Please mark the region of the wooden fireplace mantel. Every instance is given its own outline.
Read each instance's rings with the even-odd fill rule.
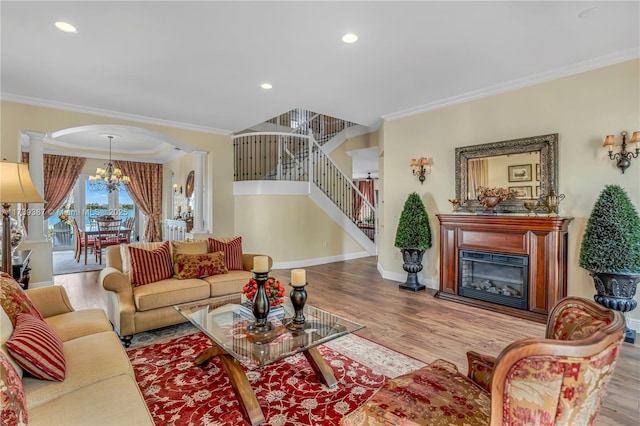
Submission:
[[[437,214],[440,224],[440,286],[436,297],[540,322],[546,322],[548,314],[558,301],[567,295],[567,261],[568,227],[573,218],[555,217],[530,217],[523,215],[503,215],[489,216],[457,213],[459,214]],[[499,253],[528,256],[529,261],[528,280],[528,306],[526,310],[514,308],[458,295],[460,265],[459,260],[460,249],[478,250]]]

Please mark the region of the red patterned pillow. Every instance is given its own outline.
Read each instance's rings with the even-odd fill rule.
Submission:
[[[29,313],[36,317],[36,318],[43,319],[41,315],[28,296],[15,280],[9,275],[4,272],[0,274],[0,304],[10,319],[13,327],[15,327],[16,320],[16,316],[21,313]]]
[[[225,265],[225,257],[222,251],[205,254],[176,254],[176,278],[181,279],[198,278],[221,274],[226,274],[228,271]]]
[[[59,336],[41,319],[39,319],[28,313],[23,313],[16,316],[16,326],[10,339],[5,343],[10,354],[23,369],[36,377],[44,380],[63,381],[66,373],[66,363],[63,350],[63,343]]]
[[[212,253],[219,251],[223,251],[225,255],[226,266],[228,270],[243,270],[242,255],[242,237],[236,237],[232,239],[225,239],[221,240],[212,238],[208,238],[209,250]]]
[[[21,379],[13,366],[2,352],[0,352],[0,390],[1,408],[0,417],[2,420],[2,424],[12,425],[27,424],[28,420],[26,402],[26,398]]]
[[[132,281],[135,286],[139,286],[170,278],[173,276],[173,267],[170,254],[169,245],[169,241],[167,241],[158,248],[154,250],[147,250],[129,246],[129,250],[132,267]]]

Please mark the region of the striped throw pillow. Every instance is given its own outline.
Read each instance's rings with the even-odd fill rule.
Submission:
[[[170,254],[169,241],[167,241],[158,248],[153,250],[147,250],[130,246],[129,247],[132,269],[132,281],[135,286],[139,286],[170,278],[173,276],[173,267]]]
[[[23,369],[34,376],[43,380],[64,381],[66,370],[66,363],[63,348],[63,342],[53,329],[42,320],[27,313],[17,315],[15,329],[10,339],[5,343],[10,354]]]
[[[225,255],[226,266],[228,270],[243,270],[242,255],[242,237],[236,237],[232,239],[223,239],[223,240],[212,238],[208,238],[209,246],[209,252],[214,253],[219,251],[223,251]]]

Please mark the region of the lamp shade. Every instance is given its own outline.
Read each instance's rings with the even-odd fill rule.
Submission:
[[[606,137],[603,146],[606,147],[612,147],[616,145],[615,138],[615,136],[613,135],[609,135],[607,136]]]
[[[35,188],[30,176],[27,164],[23,163],[15,163],[2,160],[0,163],[0,202],[5,203],[44,203],[45,201]]]

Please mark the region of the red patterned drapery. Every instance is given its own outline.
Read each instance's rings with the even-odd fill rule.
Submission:
[[[358,191],[353,190],[354,219],[362,221],[368,218],[373,215],[373,211],[367,206],[364,210],[363,208],[364,202],[357,192]],[[369,179],[367,180],[361,180],[357,182],[357,186],[358,190],[362,193],[367,201],[373,206],[374,204],[374,181]],[[363,209],[364,211],[364,218],[363,215]]]
[[[45,205],[44,217],[46,219],[53,215],[63,204],[76,182],[86,161],[86,158],[58,155],[44,154],[43,159],[44,189],[44,199],[48,201]]]
[[[161,240],[161,230],[160,221],[162,201],[162,187],[163,169],[161,164],[124,161],[115,161],[115,166],[121,169],[123,174],[130,177],[131,181],[128,187],[128,191],[133,200],[141,211],[146,215],[147,219],[143,237],[145,241],[152,242]]]

